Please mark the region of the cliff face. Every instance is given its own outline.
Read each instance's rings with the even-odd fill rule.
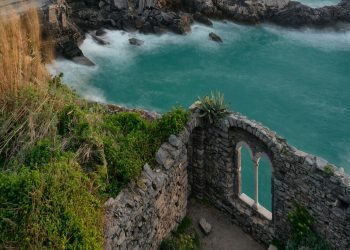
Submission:
[[[75,57],[79,57],[83,56],[83,52],[79,49],[78,45],[84,38],[84,34],[76,25],[71,19],[71,7],[63,0],[51,0],[46,2],[41,6],[42,14],[42,21],[43,35],[44,39],[48,40],[52,39],[55,43],[56,50],[58,54],[60,54],[69,59],[73,59]]]
[[[56,49],[58,53],[69,59],[80,58],[84,56],[78,46],[86,32],[103,28],[131,31],[138,30],[143,33],[154,33],[159,34],[169,31],[179,34],[183,34],[191,30],[190,26],[193,21],[193,13],[202,13],[202,20],[206,17],[231,20],[239,22],[254,24],[264,22],[271,22],[282,26],[301,27],[305,26],[322,28],[327,27],[334,27],[341,23],[350,23],[350,0],[343,0],[339,5],[327,6],[320,8],[312,8],[297,2],[286,0],[170,0],[43,0],[42,4],[44,33],[45,37],[50,37],[56,41]]]

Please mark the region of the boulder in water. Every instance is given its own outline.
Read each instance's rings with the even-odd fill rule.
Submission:
[[[98,29],[95,33],[96,36],[102,36],[106,34],[106,31],[103,29]]]
[[[93,34],[90,34],[91,36],[97,44],[102,45],[107,45],[110,43],[97,36]]]
[[[87,66],[95,66],[95,62],[94,64],[91,60],[84,56],[76,56],[78,57],[74,57],[73,56],[72,61],[78,64],[84,65]]]
[[[210,33],[209,34],[209,38],[213,41],[220,43],[222,43],[223,42],[221,37],[213,32],[212,32]]]
[[[136,46],[140,46],[145,43],[144,42],[144,41],[141,40],[136,38],[130,38],[129,41],[130,44]]]

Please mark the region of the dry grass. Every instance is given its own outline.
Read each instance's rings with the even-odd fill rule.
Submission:
[[[35,9],[27,7],[28,11],[19,15],[13,11],[10,15],[0,16],[0,158],[9,159],[21,150],[31,145],[51,132],[55,111],[61,104],[56,102],[62,102],[61,100],[53,99],[49,92],[49,84],[50,76],[44,65],[42,53],[45,50],[45,57],[49,59],[48,55],[52,55],[52,48],[47,47],[47,43],[45,43],[46,48],[43,48],[39,15]]]
[[[36,87],[45,88],[49,75],[42,61],[41,50],[41,32],[39,16],[36,10],[30,7],[27,12],[20,15],[13,12],[13,14],[4,16],[0,16],[0,101],[3,101],[7,94],[16,94],[25,86],[31,85]]]

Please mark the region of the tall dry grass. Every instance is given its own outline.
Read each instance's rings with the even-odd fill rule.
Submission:
[[[42,62],[42,49],[40,21],[37,11],[33,8],[28,8],[28,11],[24,13],[18,14],[13,11],[10,15],[0,16],[0,101],[3,101],[7,94],[15,95],[25,86],[31,85],[35,87],[45,88],[49,77],[48,73]]]
[[[43,62],[43,52],[44,50],[47,58],[52,55],[52,47],[44,47],[41,38],[40,18],[38,13],[34,8],[26,7],[27,12],[19,14],[13,11],[9,14],[0,16],[0,164],[18,153],[50,133],[57,108],[57,104],[49,92],[49,86],[50,76]]]

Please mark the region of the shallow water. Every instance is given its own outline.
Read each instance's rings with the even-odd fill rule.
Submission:
[[[159,37],[154,35],[129,34],[118,31],[109,31],[105,38],[112,43],[105,47],[97,45],[89,37],[81,47],[85,54],[99,66],[91,68],[80,66],[64,60],[58,60],[54,65],[50,66],[52,70],[65,72],[65,81],[85,97],[94,100],[144,108],[163,112],[178,104],[188,107],[199,96],[203,96],[213,90],[224,92],[226,100],[234,111],[238,111],[253,119],[258,120],[287,139],[289,143],[307,152],[322,156],[331,162],[343,167],[350,174],[350,32],[314,31],[308,29],[300,31],[284,29],[266,25],[253,27],[219,22],[214,22],[214,29],[194,24],[192,33],[185,36],[166,34]],[[223,38],[224,44],[216,44],[208,39],[208,34],[213,30]],[[128,44],[129,37],[136,37],[145,41],[142,47],[134,47]]]
[[[316,7],[314,8],[326,6],[335,5],[341,2],[339,1],[341,0],[301,0],[298,2],[300,2],[311,7]]]

